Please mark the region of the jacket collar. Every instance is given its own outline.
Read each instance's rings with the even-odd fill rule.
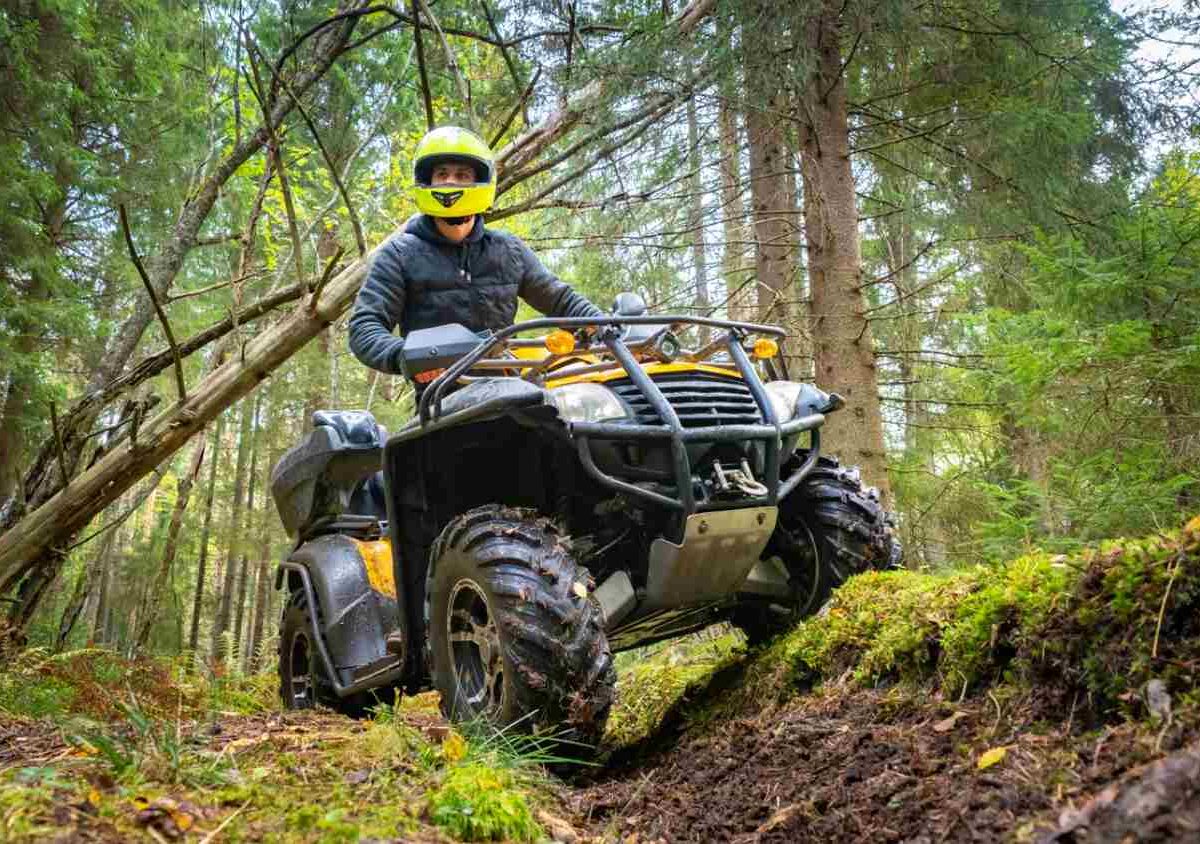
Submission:
[[[443,236],[437,228],[432,216],[424,214],[418,214],[409,219],[405,227],[405,232],[416,236],[429,243],[442,246],[455,247],[465,244],[472,244],[482,240],[485,229],[481,215],[476,215],[473,228],[466,238],[460,243],[456,243]]]

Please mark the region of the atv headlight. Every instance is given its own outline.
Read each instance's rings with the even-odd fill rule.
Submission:
[[[796,415],[798,402],[804,385],[800,383],[785,381],[773,381],[765,384],[765,389],[773,407],[777,422],[785,422],[790,420]]]
[[[573,422],[593,422],[616,421],[628,418],[628,414],[624,406],[614,393],[602,385],[593,383],[578,383],[567,385],[550,390],[550,396],[563,419]]]

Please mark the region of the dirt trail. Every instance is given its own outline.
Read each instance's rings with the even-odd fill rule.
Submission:
[[[1051,701],[1032,699],[1005,702],[989,699],[949,703],[932,696],[922,699],[898,690],[879,691],[835,685],[749,717],[693,726],[683,732],[650,740],[645,755],[612,768],[574,796],[575,821],[599,840],[783,842],[809,841],[956,842],[1034,841],[1059,842],[1200,840],[1200,750],[1184,751],[1145,773],[1135,768],[1156,756],[1157,733],[1136,722],[1085,731]],[[1183,717],[1162,733],[1161,750],[1166,752],[1197,740],[1195,722]],[[990,749],[999,760],[988,766],[984,754]],[[1104,790],[1097,802],[1087,803],[1089,796]]]

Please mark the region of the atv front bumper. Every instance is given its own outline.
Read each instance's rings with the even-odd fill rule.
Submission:
[[[625,345],[617,338],[606,338],[605,343],[665,425],[572,422],[570,428],[583,468],[599,483],[646,502],[678,511],[685,517],[700,511],[774,506],[791,492],[815,466],[819,453],[819,430],[824,421],[824,414],[814,413],[782,422],[775,420],[773,406],[759,377],[735,332],[730,332],[726,343],[732,359],[754,398],[764,423],[685,428],[668,400],[653,379],[646,374]],[[695,493],[696,477],[687,445],[691,443],[762,444],[765,454],[761,494],[698,502]],[[592,440],[652,440],[669,444],[675,491],[674,496],[617,477],[600,469],[592,453]],[[794,443],[802,432],[810,432],[811,442],[805,461],[785,478],[780,476],[785,443]]]

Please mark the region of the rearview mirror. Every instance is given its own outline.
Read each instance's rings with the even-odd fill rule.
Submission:
[[[615,299],[612,311],[616,316],[641,316],[645,314],[647,309],[644,299],[636,293],[632,292],[621,292]]]

